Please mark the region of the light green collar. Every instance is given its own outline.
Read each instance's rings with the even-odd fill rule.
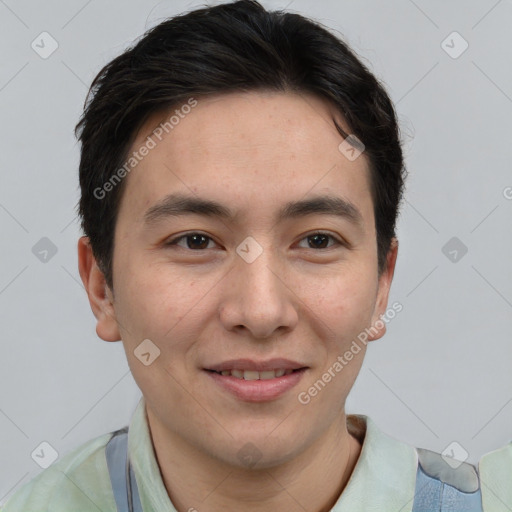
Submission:
[[[360,415],[347,415],[347,424],[349,432],[358,438],[362,444],[362,450],[353,472],[345,489],[331,512],[360,512],[392,510],[398,512],[410,512],[413,504],[417,465],[417,454],[414,447],[398,441],[381,432],[368,416]],[[143,510],[165,510],[176,512],[170,500],[163,482],[151,440],[145,409],[144,397],[141,397],[130,423],[128,443],[129,456],[136,476]]]

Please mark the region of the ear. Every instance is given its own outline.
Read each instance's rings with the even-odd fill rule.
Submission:
[[[386,323],[380,318],[386,311],[390,289],[394,273],[398,251],[398,239],[393,237],[390,246],[386,259],[386,266],[379,278],[377,298],[371,322],[370,333],[367,340],[372,341],[381,338],[386,332]]]
[[[103,272],[99,269],[92,251],[88,237],[82,235],[78,242],[78,258],[79,272],[83,283],[86,290],[92,311],[97,320],[96,331],[97,335],[105,341],[120,341],[121,339],[115,315],[115,311],[113,305],[113,295],[106,283]]]

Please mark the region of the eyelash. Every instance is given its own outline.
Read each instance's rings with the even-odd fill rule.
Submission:
[[[214,240],[212,238],[200,232],[189,232],[170,240],[163,245],[167,246],[173,246],[177,245],[180,240],[185,239],[194,235],[199,235],[204,237],[212,241]],[[338,246],[346,246],[346,244],[338,238],[327,232],[318,231],[307,235],[299,241],[312,237],[316,235],[321,235],[326,236],[335,241]],[[190,249],[187,247],[182,247],[183,249],[195,252],[202,252],[207,249]],[[334,246],[327,247],[316,249],[320,251],[324,249],[324,251],[333,247]]]

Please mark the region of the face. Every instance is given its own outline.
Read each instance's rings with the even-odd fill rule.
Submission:
[[[368,162],[364,154],[351,162],[337,148],[343,140],[335,128],[333,118],[350,134],[345,123],[328,103],[312,95],[255,92],[226,94],[202,99],[159,140],[128,176],[116,226],[113,266],[114,294],[101,295],[105,283],[84,245],[80,251],[80,267],[97,320],[97,334],[107,342],[122,339],[131,371],[146,400],[150,424],[210,456],[233,465],[241,465],[240,448],[251,442],[260,450],[261,463],[271,465],[289,460],[314,444],[344,415],[344,403],[362,365],[365,345],[339,369],[340,360],[363,330],[374,324],[385,311],[396,257],[396,246],[389,253],[387,270],[378,276],[375,223],[370,188]],[[152,117],[139,132],[131,151],[142,147],[159,123],[168,119],[172,113]],[[314,392],[307,392],[327,371],[332,377]],[[384,326],[368,340],[383,336]],[[198,208],[201,200],[216,203]],[[186,198],[196,201],[185,206]]]

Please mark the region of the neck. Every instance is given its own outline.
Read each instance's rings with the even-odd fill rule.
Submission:
[[[346,485],[357,462],[361,449],[359,441],[347,432],[346,416],[343,412],[321,437],[301,453],[288,462],[265,469],[247,469],[225,463],[209,456],[162,427],[148,410],[148,419],[155,452],[165,486],[171,500],[178,512],[212,512],[241,509],[248,512],[260,512],[274,510],[327,512],[333,507]]]

